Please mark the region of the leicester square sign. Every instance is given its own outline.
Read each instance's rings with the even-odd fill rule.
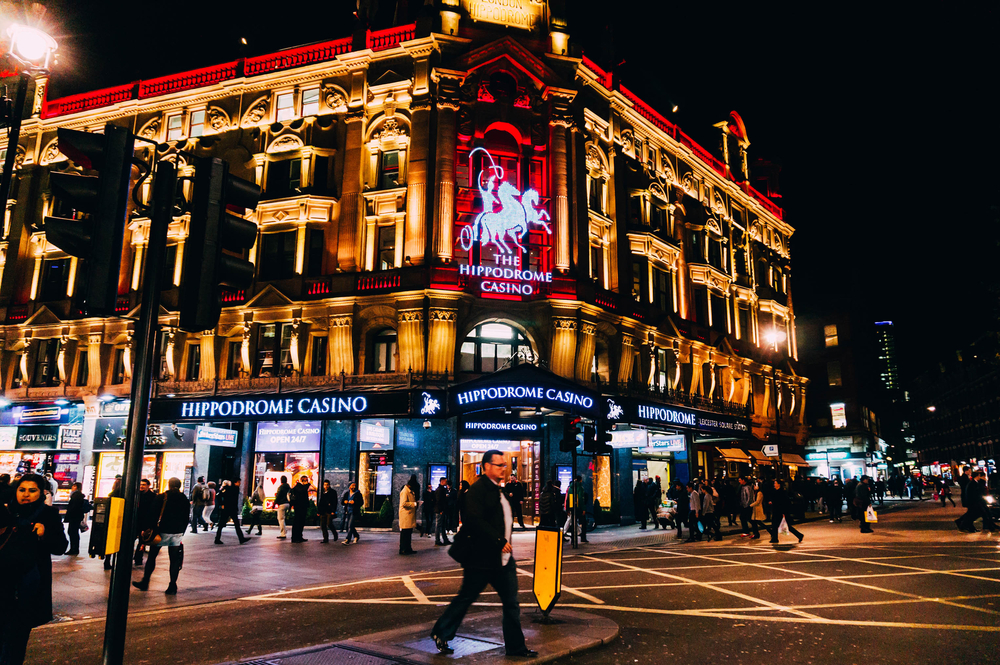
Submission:
[[[470,18],[475,21],[481,21],[529,30],[539,29],[545,26],[547,4],[546,0],[463,0],[463,5]]]
[[[480,292],[525,296],[536,294],[541,286],[552,281],[552,273],[523,269],[522,256],[527,250],[526,236],[534,225],[551,236],[550,214],[539,205],[539,192],[530,188],[522,193],[512,184],[504,180],[504,168],[498,165],[486,149],[477,146],[469,155],[471,170],[473,156],[480,152],[484,154],[483,167],[476,180],[483,204],[483,209],[470,225],[461,228],[458,240],[459,246],[468,253],[468,263],[459,265],[459,276],[480,278]],[[472,249],[478,244],[481,264],[489,247],[497,265],[474,265]]]

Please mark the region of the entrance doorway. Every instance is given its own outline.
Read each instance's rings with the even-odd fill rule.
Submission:
[[[522,504],[524,517],[534,522],[537,514],[537,500],[541,492],[540,442],[527,439],[523,440],[494,440],[460,439],[460,481],[467,481],[471,486],[482,472],[482,454],[489,450],[498,450],[502,452],[507,465],[501,484],[506,485],[513,478],[524,485],[524,498]]]

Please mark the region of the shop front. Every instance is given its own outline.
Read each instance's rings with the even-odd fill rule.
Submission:
[[[141,478],[150,481],[153,491],[165,493],[170,477],[181,479],[186,491],[191,485],[191,480],[196,468],[195,453],[197,437],[197,427],[182,425],[149,424],[143,457]],[[97,498],[107,497],[113,488],[115,480],[123,475],[125,462],[124,446],[127,439],[126,418],[103,418],[98,420],[93,450],[96,469],[94,493]]]
[[[59,505],[68,502],[72,484],[78,480],[81,442],[84,416],[82,405],[67,402],[63,404],[35,404],[17,405],[0,413],[0,474],[8,474],[12,477],[29,473],[45,475],[50,473],[56,484],[54,502]]]

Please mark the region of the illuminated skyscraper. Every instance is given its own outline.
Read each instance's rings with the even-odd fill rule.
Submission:
[[[893,324],[892,321],[881,321],[875,323],[876,337],[878,349],[878,368],[879,378],[883,389],[890,393],[895,401],[900,390],[899,376],[897,364]]]

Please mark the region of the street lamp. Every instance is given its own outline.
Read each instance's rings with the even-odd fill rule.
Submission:
[[[8,121],[8,130],[7,151],[0,183],[0,204],[5,215],[16,158],[22,119],[29,84],[37,75],[47,73],[52,58],[57,48],[56,41],[40,29],[18,24],[12,24],[6,30],[10,45],[8,55],[22,67],[11,115]]]
[[[780,480],[780,472],[783,462],[781,455],[780,434],[780,416],[778,402],[778,386],[776,374],[776,355],[778,350],[778,346],[786,340],[787,336],[785,332],[772,327],[764,335],[764,339],[771,348],[771,356],[772,378],[774,387],[772,392],[775,418],[775,444],[777,447],[777,458],[778,462],[776,472],[776,479]]]

